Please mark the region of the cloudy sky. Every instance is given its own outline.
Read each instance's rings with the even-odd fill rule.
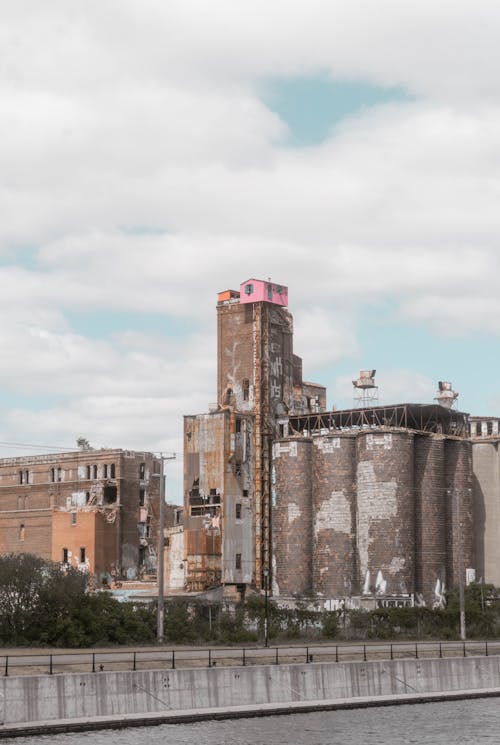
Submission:
[[[215,398],[215,294],[251,277],[270,278],[289,287],[290,308],[295,318],[295,351],[304,358],[304,376],[328,386],[330,406],[352,406],[351,379],[363,368],[376,368],[382,403],[433,401],[438,379],[450,380],[460,393],[459,408],[470,413],[500,415],[500,388],[497,374],[500,325],[500,62],[500,5],[497,0],[232,0],[6,0],[0,10],[0,116],[0,456],[73,446],[79,434],[98,446],[182,452],[182,414],[204,412]],[[170,499],[180,498],[180,463],[169,466]]]

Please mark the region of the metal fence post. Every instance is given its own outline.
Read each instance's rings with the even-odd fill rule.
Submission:
[[[336,646],[336,650],[335,661],[337,664],[339,660],[338,649],[338,643]]]
[[[466,644],[464,640],[463,645],[463,657],[466,657]]]
[[[278,647],[276,647],[275,662],[276,665],[280,664],[279,663],[279,654]]]
[[[245,648],[243,648],[242,653],[242,665],[245,666],[246,664],[246,659]]]
[[[488,642],[486,639],[485,644],[485,656],[488,656]]]
[[[210,648],[208,651],[208,666],[211,667],[212,665],[212,657],[211,653],[212,651]]]
[[[442,658],[443,657],[442,652],[442,644],[440,641],[439,646],[439,658]]]
[[[306,647],[306,663],[309,663],[309,649],[310,648]]]
[[[390,659],[392,660],[394,659],[393,654],[393,645],[391,642],[390,647]]]
[[[363,659],[366,663],[367,660],[366,649],[366,644],[364,644],[363,647]]]
[[[418,659],[418,643],[415,643],[415,658]]]
[[[134,650],[133,657],[133,671],[136,671],[136,653]]]
[[[53,657],[51,653],[50,658],[49,674],[52,675],[53,673]]]
[[[8,656],[6,656],[5,659],[5,676],[8,676]]]
[[[176,651],[172,650],[172,669],[175,669],[175,652]]]
[[[95,673],[95,653],[93,653],[92,656],[92,672]]]

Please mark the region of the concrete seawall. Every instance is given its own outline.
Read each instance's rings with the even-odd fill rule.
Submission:
[[[0,735],[52,730],[77,728],[86,729],[104,726],[174,721],[182,714],[185,718],[209,717],[212,711],[214,716],[274,713],[281,711],[350,706],[437,699],[444,693],[454,693],[453,697],[483,692],[488,695],[500,694],[500,657],[465,658],[298,664],[294,665],[183,669],[159,671],[115,672],[9,677],[0,678]]]

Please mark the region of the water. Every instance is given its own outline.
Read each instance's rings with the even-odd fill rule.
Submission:
[[[18,745],[135,745],[142,742],[151,745],[381,745],[431,744],[436,745],[467,745],[479,743],[497,743],[500,738],[500,698],[490,698],[414,705],[383,707],[345,711],[336,711],[174,725],[166,725],[95,732],[6,739],[2,742]]]

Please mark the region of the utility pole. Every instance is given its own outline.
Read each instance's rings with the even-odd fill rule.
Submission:
[[[459,597],[460,627],[460,636],[461,640],[466,641],[466,635],[465,610],[464,587],[463,564],[462,541],[461,510],[461,503],[459,489],[455,489],[456,499],[457,538],[458,547],[457,545]]]
[[[163,642],[164,632],[164,535],[165,513],[165,471],[164,464],[166,460],[176,460],[176,454],[168,455],[160,452],[160,497],[159,520],[158,548],[157,569],[158,591],[157,620],[157,640],[159,643]]]

